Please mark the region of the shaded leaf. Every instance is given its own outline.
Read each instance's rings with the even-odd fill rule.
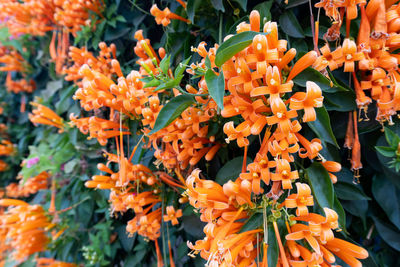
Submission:
[[[394,228],[387,224],[383,222],[378,218],[374,216],[372,216],[373,219],[375,223],[377,230],[382,237],[383,240],[394,249],[398,251],[400,251],[400,233],[394,229]]]
[[[283,31],[290,36],[296,38],[304,38],[304,34],[302,29],[297,19],[291,10],[286,10],[279,18],[279,24]]]
[[[309,125],[309,126],[320,139],[338,147],[339,147],[336,141],[336,139],[333,133],[330,121],[329,115],[324,106],[319,108],[315,108],[316,114],[316,120],[311,122],[306,123]]]
[[[314,162],[310,167],[305,170],[307,174],[309,179],[313,194],[317,202],[321,208],[327,207],[332,209],[334,202],[334,192],[332,183],[327,171],[320,163]]]
[[[400,190],[395,187],[383,174],[378,174],[373,177],[372,188],[372,192],[374,197],[378,203],[385,212],[389,219],[396,227],[400,229],[400,200],[399,198],[400,194]]]
[[[213,8],[219,11],[225,12],[225,9],[223,4],[223,0],[211,0],[211,1]]]
[[[375,149],[381,154],[386,157],[395,157],[396,155],[396,149],[390,148],[392,147],[376,146]]]
[[[193,24],[194,20],[195,12],[198,7],[199,7],[202,2],[197,0],[188,0],[187,3],[187,7],[186,9],[188,18]]]
[[[233,0],[233,1],[238,3],[243,10],[246,11],[247,9],[247,0]]]
[[[370,200],[370,198],[359,188],[354,185],[347,183],[339,182],[335,184],[334,188],[338,198],[345,200]]]
[[[279,252],[279,248],[277,240],[274,229],[272,223],[269,223],[268,226],[268,243],[267,256],[268,266],[271,267],[276,267],[278,262]]]

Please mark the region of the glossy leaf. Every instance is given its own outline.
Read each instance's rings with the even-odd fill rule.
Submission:
[[[310,185],[312,189],[313,194],[317,202],[321,208],[327,207],[332,209],[334,202],[334,191],[332,183],[327,171],[320,163],[314,162],[310,167],[306,169],[307,176],[310,182]]]
[[[341,203],[335,194],[334,199],[334,203],[333,210],[335,210],[337,212],[338,216],[338,220],[340,228],[346,233],[347,232],[346,227],[346,214]]]
[[[319,108],[315,108],[316,114],[316,121],[309,122],[307,123],[309,126],[320,139],[338,147],[339,147],[336,141],[336,139],[331,126],[329,115],[324,106]]]
[[[346,91],[348,90],[340,86],[335,86],[333,83],[331,87],[331,81],[329,80],[322,74],[318,71],[310,67],[303,71],[293,79],[294,83],[303,87],[306,87],[306,82],[308,81],[312,81],[316,83],[321,89],[323,92],[332,93],[339,91]]]
[[[212,97],[217,104],[219,108],[223,109],[224,108],[223,104],[223,100],[225,92],[225,81],[224,76],[222,71],[220,72],[218,76],[210,69],[208,69],[205,75],[205,79],[210,96]]]
[[[192,57],[190,57],[186,59],[178,65],[178,66],[175,70],[174,74],[175,78],[177,78],[181,76],[181,74],[182,76],[185,70],[186,70],[187,66],[188,65],[191,58]]]
[[[396,149],[390,148],[392,147],[376,146],[375,148],[377,152],[378,152],[384,156],[387,157],[395,157],[396,155]]]
[[[176,97],[175,97],[168,102],[161,110],[158,115],[153,129],[152,130],[149,134],[150,135],[166,127],[167,126],[179,116],[185,110],[191,105],[195,102],[193,97],[192,96],[184,95],[180,95]]]
[[[334,185],[335,191],[339,199],[348,200],[370,200],[370,198],[359,188],[352,184],[340,182],[338,182]]]
[[[194,20],[196,9],[198,9],[198,8],[202,2],[197,0],[188,0],[187,3],[187,7],[186,9],[188,18],[193,24],[194,22]]]
[[[254,9],[255,10],[257,10],[260,14],[261,23],[264,19],[267,21],[271,20],[271,12],[270,12],[273,1],[267,1],[262,3],[261,3],[255,6]]]
[[[223,64],[228,60],[251,44],[254,37],[255,36],[260,32],[246,31],[241,33],[240,33],[233,36],[221,44],[218,49],[216,55],[215,60],[215,64],[219,67]]]
[[[225,12],[225,9],[223,4],[223,0],[211,0],[211,1],[213,8],[219,11]]]
[[[290,36],[296,38],[304,38],[304,34],[302,29],[297,19],[291,10],[286,10],[279,18],[279,24],[283,31]]]

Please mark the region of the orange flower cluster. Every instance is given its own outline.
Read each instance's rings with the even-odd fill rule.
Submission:
[[[261,146],[254,161],[248,165],[244,161],[242,172],[236,180],[220,185],[213,181],[200,179],[200,171],[195,169],[186,181],[187,189],[185,193],[189,198],[190,204],[201,212],[200,219],[208,224],[204,228],[205,238],[194,244],[188,243],[193,255],[199,253],[207,262],[206,266],[256,266],[257,249],[261,246],[264,252],[261,266],[268,266],[267,257],[268,243],[266,239],[268,227],[272,227],[279,247],[279,266],[312,266],[316,265],[333,266],[335,259],[334,254],[352,266],[359,266],[359,261],[355,258],[365,258],[369,255],[364,249],[339,239],[334,238],[332,230],[338,228],[337,215],[333,210],[325,209],[326,217],[308,212],[308,206],[315,206],[310,187],[303,183],[296,183],[297,193],[291,193],[278,204],[279,197],[292,188],[292,183],[298,179],[300,175],[293,165],[295,153],[302,158],[321,160],[327,171],[334,172],[340,171],[340,163],[326,161],[319,153],[323,148],[320,139],[307,140],[300,132],[301,126],[296,112],[302,109],[304,116],[300,119],[305,122],[317,120],[315,108],[322,107],[323,98],[321,90],[315,82],[307,81],[306,92],[299,92],[292,94],[293,78],[306,68],[316,63],[317,53],[313,51],[306,54],[291,67],[287,64],[297,55],[294,48],[287,51],[286,47],[287,41],[278,39],[277,23],[267,21],[262,28],[267,35],[261,33],[255,36],[251,44],[222,65],[226,88],[231,94],[224,97],[224,108],[220,114],[227,118],[241,116],[242,122],[236,127],[233,120],[224,124],[224,132],[227,136],[227,143],[236,140],[238,147],[243,147],[246,160],[250,135],[260,135]],[[260,16],[256,10],[250,13],[250,23],[242,23],[238,25],[237,32],[252,31],[260,32]],[[246,220],[260,208],[263,213],[263,225],[247,231],[240,231]],[[281,231],[287,231],[286,242],[282,242]],[[290,209],[296,209],[296,218],[289,214]],[[303,239],[310,244],[311,250],[302,242],[295,242]],[[344,57],[344,64],[352,64],[351,59]],[[266,188],[271,190],[259,198]],[[265,240],[260,242],[259,235],[264,235]],[[331,173],[332,182],[336,182],[336,177]],[[305,221],[308,225],[296,223],[296,221]],[[281,227],[288,229],[277,229]]]
[[[4,21],[10,32],[14,36],[18,36],[22,34],[26,34],[42,36],[47,32],[53,30],[58,26],[64,27],[74,34],[81,29],[81,27],[90,23],[90,12],[100,15],[103,8],[102,3],[98,0],[88,0],[84,1],[74,0],[63,1],[57,0],[53,0],[49,1],[45,0],[27,0],[23,1],[11,0],[0,0],[0,8],[2,11],[0,15],[0,20]]]
[[[9,184],[6,188],[6,193],[7,197],[14,198],[28,197],[29,196],[33,194],[35,194],[40,190],[47,189],[48,187],[48,179],[50,176],[50,174],[46,172],[42,172],[36,176],[30,178],[25,181],[21,179],[19,183],[13,183]]]
[[[13,199],[0,199],[0,206],[9,207],[0,217],[0,228],[4,237],[0,244],[2,253],[0,258],[4,258],[6,255],[18,262],[25,260],[32,254],[45,250],[48,242],[48,238],[45,232],[52,226],[42,207],[38,205],[30,205],[24,201]]]
[[[77,0],[52,0],[55,8],[53,18],[57,25],[65,27],[70,32],[74,35],[79,31],[80,31],[82,26],[86,25],[90,25],[91,21],[90,16],[90,11],[99,16],[102,17],[101,13],[104,7],[103,2],[99,0],[87,0],[83,1]]]
[[[64,131],[64,126],[63,119],[59,116],[53,111],[49,108],[41,104],[35,102],[31,102],[31,105],[35,108],[29,116],[30,121],[35,125],[40,124],[49,125],[58,128],[60,133]]]
[[[111,76],[114,72],[111,64],[111,60],[116,58],[116,47],[113,43],[108,47],[103,41],[98,44],[100,49],[99,56],[96,57],[90,52],[85,48],[81,48],[81,49],[71,46],[69,48],[68,58],[73,62],[73,65],[69,67],[65,66],[63,70],[63,74],[66,74],[65,81],[73,81],[80,87],[83,85],[77,80],[81,80],[83,77],[79,71],[82,66],[86,64],[93,70],[101,73],[111,79]]]
[[[386,122],[393,124],[392,118],[400,109],[399,101],[400,93],[400,75],[398,71],[399,56],[393,52],[400,48],[400,28],[398,24],[400,17],[399,5],[395,5],[395,1],[373,0],[367,1],[336,1],[334,5],[329,1],[322,1],[314,6],[324,8],[327,15],[335,20],[330,30],[325,36],[330,42],[340,37],[340,29],[345,12],[339,12],[338,7],[346,11],[347,34],[342,47],[338,47],[331,53],[328,43],[320,49],[322,54],[313,66],[320,72],[329,66],[330,70],[336,69],[344,64],[344,72],[351,72],[356,96],[356,103],[359,109],[358,119],[356,112],[349,114],[349,119],[345,143],[345,147],[352,149],[351,165],[355,173],[355,178],[359,179],[359,169],[362,169],[360,146],[356,121],[369,120],[367,113],[368,107],[375,99],[377,106],[376,120],[382,124]],[[358,16],[356,4],[360,5],[361,21],[356,43],[349,38],[350,21]],[[315,36],[313,40],[317,40],[319,36]],[[361,117],[364,112],[364,118]]]
[[[7,72],[6,82],[5,84],[8,92],[18,93],[23,92],[32,93],[36,88],[35,82],[32,80],[26,80],[25,76],[29,69],[31,68],[24,58],[15,49],[9,48],[4,48],[4,52],[0,57],[0,63],[5,64],[0,67],[0,71]],[[13,80],[12,76],[14,72],[20,72],[24,79],[17,80]]]

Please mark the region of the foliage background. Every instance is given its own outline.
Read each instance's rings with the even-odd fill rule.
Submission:
[[[95,140],[89,140],[74,128],[69,136],[59,134],[49,127],[34,127],[29,121],[27,112],[21,113],[19,108],[24,97],[28,102],[36,98],[67,119],[71,113],[80,114],[82,110],[72,96],[77,88],[56,75],[48,51],[51,34],[38,38],[26,36],[11,40],[6,30],[1,28],[0,39],[3,45],[11,45],[18,49],[33,67],[29,76],[35,80],[38,89],[32,94],[13,94],[6,92],[4,86],[5,74],[1,76],[0,100],[5,114],[0,120],[7,125],[11,141],[16,144],[18,149],[15,155],[4,160],[12,167],[0,174],[0,186],[4,187],[14,180],[20,170],[19,165],[24,158],[39,156],[42,170],[52,170],[61,182],[58,189],[56,202],[57,210],[71,206],[75,207],[62,215],[59,223],[68,226],[66,233],[52,245],[51,250],[43,255],[65,261],[81,263],[87,266],[156,266],[156,251],[140,236],[128,237],[125,228],[126,223],[133,215],[128,213],[117,218],[110,217],[107,193],[103,190],[92,190],[84,187],[84,183],[92,175],[97,173],[96,164],[104,161],[101,148]],[[309,3],[303,0],[292,0],[287,4],[280,0],[260,1],[234,0],[187,0],[187,12],[175,1],[156,1],[159,7],[168,7],[174,12],[190,19],[191,25],[175,20],[166,28],[156,25],[154,18],[148,12],[154,1],[107,0],[104,18],[93,22],[95,30],[88,26],[82,29],[74,41],[77,47],[87,46],[91,51],[97,51],[99,42],[115,43],[118,51],[117,57],[125,74],[137,67],[133,47],[135,43],[133,36],[136,30],[143,29],[145,37],[151,40],[154,48],[163,47],[172,55],[173,66],[192,55],[191,48],[204,40],[210,45],[221,42],[224,36],[234,32],[237,24],[248,19],[248,13],[256,8],[265,19],[279,22],[281,36],[289,41],[289,46],[297,49],[298,57],[313,49]],[[368,114],[371,120],[360,122],[359,127],[362,149],[363,168],[361,172],[360,184],[355,184],[348,160],[348,152],[343,146],[349,110],[355,110],[355,94],[349,85],[349,77],[339,72],[333,72],[335,87],[323,86],[324,103],[328,111],[332,129],[321,133],[328,149],[324,157],[343,163],[343,168],[334,187],[336,195],[344,209],[346,227],[350,238],[367,248],[371,257],[364,261],[365,266],[400,266],[400,260],[397,256],[400,250],[400,173],[391,166],[390,160],[399,161],[399,157],[395,152],[389,153],[387,149],[381,149],[383,154],[377,152],[376,146],[398,148],[400,129],[399,123],[389,127],[394,133],[385,137],[380,124],[374,120],[377,111],[370,108]],[[186,206],[179,228],[169,228],[176,266],[203,266],[205,262],[199,257],[193,259],[187,256],[186,240],[194,241],[203,237],[202,225],[190,206]],[[235,171],[236,165],[228,160],[239,156],[241,152],[231,147],[219,152],[217,159],[208,164],[201,162],[200,166],[208,177],[217,177],[217,181],[227,180]],[[42,190],[28,201],[43,204],[47,209],[50,199],[50,190]],[[152,151],[142,150],[134,160],[148,165],[152,158]],[[330,25],[330,20],[321,14],[320,32],[324,33]],[[325,82],[316,72],[307,72],[309,80]],[[351,36],[357,36],[359,18],[351,24]],[[134,124],[131,129],[133,139],[138,141]],[[308,129],[310,136],[314,135],[312,129]],[[302,81],[298,79],[294,82],[301,85]],[[8,266],[13,266],[14,262],[7,262]],[[22,266],[34,266],[28,262]],[[250,157],[254,157],[250,150]]]

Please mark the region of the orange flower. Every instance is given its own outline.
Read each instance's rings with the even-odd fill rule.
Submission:
[[[311,195],[311,191],[310,187],[306,184],[300,183],[296,183],[297,193],[298,194],[292,194],[287,197],[284,202],[285,206],[288,208],[297,208],[296,211],[296,215],[299,216],[304,216],[308,215],[308,210],[307,206],[312,206],[314,205],[313,196]]]
[[[173,206],[168,206],[167,205],[166,210],[167,215],[163,215],[165,216],[163,218],[165,222],[171,221],[172,225],[176,225],[179,224],[178,219],[178,218],[182,217],[182,210],[180,209],[179,208],[176,212]]]
[[[329,46],[328,42],[326,45],[319,49],[321,50],[322,55],[317,58],[313,66],[316,70],[321,71],[327,67],[328,66],[331,71],[332,71],[342,66],[344,61],[343,52],[342,48],[339,45],[332,53],[329,47]]]
[[[282,181],[282,188],[285,189],[291,189],[292,187],[291,183],[293,182],[291,181],[299,178],[298,172],[297,170],[293,171],[291,169],[290,163],[285,159],[281,159],[276,161],[276,173],[271,173],[271,180],[274,181]]]
[[[302,92],[298,92],[290,98],[290,109],[297,110],[304,109],[304,113],[303,120],[304,122],[315,121],[316,117],[315,107],[322,107],[323,103],[323,98],[321,90],[318,85],[310,81],[306,81],[306,87],[307,93]]]
[[[342,49],[344,57],[344,72],[354,72],[355,68],[355,62],[364,59],[364,54],[361,52],[357,52],[357,47],[354,41],[351,40],[347,38],[345,40],[344,38]]]
[[[248,122],[246,121],[240,124],[235,128],[234,125],[234,121],[229,121],[231,122],[227,122],[224,126],[224,132],[228,137],[226,140],[227,144],[228,143],[233,140],[237,140],[237,143],[239,147],[249,146],[249,142],[246,137],[250,135],[250,127]]]

